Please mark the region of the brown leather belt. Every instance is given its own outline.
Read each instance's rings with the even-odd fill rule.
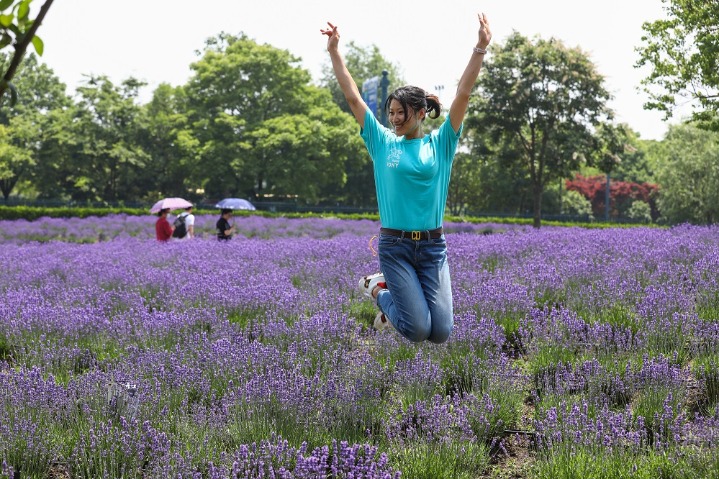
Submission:
[[[396,237],[410,239],[416,241],[432,239],[439,239],[444,234],[442,226],[433,230],[415,231],[407,231],[381,227],[379,233]]]

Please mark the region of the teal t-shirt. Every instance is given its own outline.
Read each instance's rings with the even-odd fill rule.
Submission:
[[[463,126],[455,134],[448,115],[439,129],[421,138],[408,140],[398,136],[391,130],[380,124],[371,112],[366,110],[364,124],[361,134],[373,162],[379,213],[382,226],[406,231],[429,230],[442,226],[452,165]]]

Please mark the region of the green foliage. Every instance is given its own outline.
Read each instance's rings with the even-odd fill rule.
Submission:
[[[402,471],[402,477],[421,479],[451,478],[458,479],[474,479],[480,471],[484,470],[489,466],[490,456],[487,447],[481,444],[467,443],[460,444],[449,442],[450,443],[427,444],[414,444],[396,451],[394,464],[397,469]]]
[[[139,90],[145,83],[129,78],[116,87],[107,77],[91,77],[86,85],[77,89],[80,99],[72,126],[74,135],[74,141],[68,161],[65,165],[68,181],[72,183],[71,196],[74,200],[85,201],[97,201],[102,199],[111,201],[128,200],[142,195],[138,179],[148,160],[148,155],[138,143],[138,136],[144,128],[145,123],[141,108],[137,101]]]
[[[657,177],[661,187],[658,205],[664,219],[670,223],[690,222],[697,224],[709,224],[719,221],[719,133],[703,131],[688,125],[670,126],[659,159]]]
[[[719,404],[719,358],[715,355],[699,357],[692,365],[692,372],[703,385],[704,396],[701,399],[701,403],[705,411],[710,411]]]
[[[650,223],[652,220],[651,213],[651,209],[650,205],[646,202],[642,201],[633,201],[626,213],[627,218],[639,223]]]
[[[245,331],[252,332],[256,326],[260,323],[266,312],[258,308],[252,308],[248,309],[240,308],[236,308],[225,313],[227,321],[232,324],[236,324],[241,329]]]
[[[651,99],[644,107],[663,111],[666,118],[670,118],[676,106],[690,100],[697,108],[692,117],[703,127],[719,131],[719,36],[719,3],[715,1],[697,0],[664,0],[667,18],[644,23],[642,27],[645,33],[642,39],[642,45],[637,49],[640,55],[637,66],[648,66],[651,72],[642,82]]]
[[[483,190],[481,186],[480,173],[483,162],[481,158],[477,155],[472,155],[462,152],[458,152],[454,159],[449,187],[447,203],[447,209],[449,213],[456,215],[464,214],[468,208],[476,208],[480,202],[480,196]]]
[[[0,124],[0,191],[6,199],[17,182],[23,175],[27,171],[35,165],[35,160],[30,149],[18,145],[18,143],[24,143],[36,135],[36,130],[31,125],[27,125],[22,118],[14,118],[12,123],[7,126]]]
[[[562,212],[568,214],[573,215],[586,216],[592,218],[592,206],[589,200],[576,191],[571,190],[565,192],[562,196]]]
[[[591,203],[585,196],[578,192],[565,187],[564,184],[570,184],[565,180],[561,180],[559,184],[553,183],[547,186],[543,192],[542,201],[542,209],[548,214],[568,215],[580,219],[594,220]]]
[[[480,211],[500,214],[524,214],[531,210],[531,185],[528,173],[519,160],[521,153],[517,144],[510,138],[493,139],[493,132],[481,125],[476,116],[469,115],[465,121],[464,143],[471,149],[469,154],[458,153],[453,166],[448,199],[448,206],[451,214],[473,214]]]
[[[11,61],[0,72],[3,76],[0,80],[0,100],[9,89],[11,97],[9,104],[14,107],[18,100],[18,90],[12,81],[29,45],[32,44],[37,54],[42,55],[44,48],[44,43],[41,38],[36,35],[37,30],[54,0],[45,0],[37,15],[34,19],[30,17],[30,5],[33,0],[0,0],[0,44],[0,50],[10,47],[14,49]]]
[[[634,131],[627,124],[621,124],[624,144],[618,153],[621,159],[619,163],[614,166],[611,173],[612,177],[618,179],[629,182],[642,183],[655,183],[655,168],[652,155],[652,150],[658,142],[654,140],[641,140],[638,133]],[[584,176],[592,176],[592,174],[584,174]]]
[[[0,192],[6,200],[17,187],[20,182],[33,180],[39,171],[46,168],[46,156],[50,146],[44,140],[50,127],[50,117],[52,112],[67,106],[70,102],[64,90],[64,86],[49,68],[39,63],[34,55],[29,55],[18,68],[15,80],[16,86],[24,92],[13,106],[0,109]],[[8,68],[11,59],[7,56],[0,53],[0,69]]]
[[[25,206],[16,206],[10,207],[0,205],[0,219],[9,220],[23,219],[30,220],[35,220],[42,217],[65,218],[73,217],[84,218],[91,216],[104,216],[113,214],[147,215],[147,209],[115,208],[100,208],[78,207],[62,207],[48,208]]]
[[[490,129],[496,144],[502,145],[514,154],[506,156],[520,165],[531,185],[532,209],[534,213],[534,227],[541,225],[541,198],[544,187],[551,181],[566,177],[579,166],[582,159],[581,153],[592,149],[595,142],[590,127],[611,114],[604,103],[611,97],[603,85],[604,80],[586,55],[577,48],[568,48],[554,38],[547,40],[537,39],[533,41],[515,32],[501,45],[494,49],[494,54],[485,64],[485,71],[479,80],[479,88],[482,94],[471,98],[467,129]]]
[[[193,173],[201,177],[205,193],[212,197],[233,196],[262,196],[283,197],[298,196],[308,203],[315,203],[323,199],[325,192],[345,184],[347,164],[368,162],[352,116],[343,113],[333,102],[329,92],[312,85],[309,72],[298,66],[300,59],[283,50],[259,44],[247,37],[222,34],[209,40],[202,58],[191,66],[195,73],[185,88],[190,124],[196,135],[202,171],[198,170]]]
[[[30,18],[30,4],[32,0],[2,0],[0,3],[0,34],[0,49],[10,46],[13,42],[18,43],[29,30],[33,23],[33,19]],[[31,41],[37,53],[42,56],[44,46],[42,40],[38,37],[33,36]]]
[[[0,334],[0,361],[4,361],[10,363],[13,355],[13,349],[11,340],[9,339],[7,335],[3,333],[4,334]]]
[[[645,455],[638,455],[621,451],[599,451],[589,447],[573,447],[567,446],[547,454],[546,461],[536,461],[531,477],[535,479],[622,479],[626,478],[639,479],[715,479],[719,477],[716,457],[710,452],[696,451],[689,449],[683,453],[671,454],[650,451]]]
[[[206,176],[203,172],[203,166],[200,161],[201,145],[193,130],[187,111],[187,92],[185,88],[161,84],[154,91],[151,101],[142,107],[142,115],[145,119],[139,132],[137,140],[139,145],[146,154],[142,176],[138,178],[139,186],[144,194],[143,198],[149,200],[164,196],[182,197],[194,202],[200,200]]]
[[[595,145],[593,149],[587,152],[591,164],[595,165],[603,174],[610,174],[622,162],[622,158],[627,142],[627,134],[623,125],[615,125],[605,122],[603,122],[597,125],[595,136]]]

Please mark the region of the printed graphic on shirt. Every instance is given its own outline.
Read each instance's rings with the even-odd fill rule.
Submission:
[[[388,153],[387,158],[387,168],[398,168],[399,164],[402,153],[401,149],[392,144]]]

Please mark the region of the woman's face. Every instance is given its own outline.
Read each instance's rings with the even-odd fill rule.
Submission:
[[[402,107],[401,103],[395,99],[392,99],[389,106],[388,117],[389,121],[394,127],[397,136],[404,136],[409,139],[414,138],[419,138],[421,135],[421,124],[425,113],[423,109],[419,112],[410,109],[406,110]]]

